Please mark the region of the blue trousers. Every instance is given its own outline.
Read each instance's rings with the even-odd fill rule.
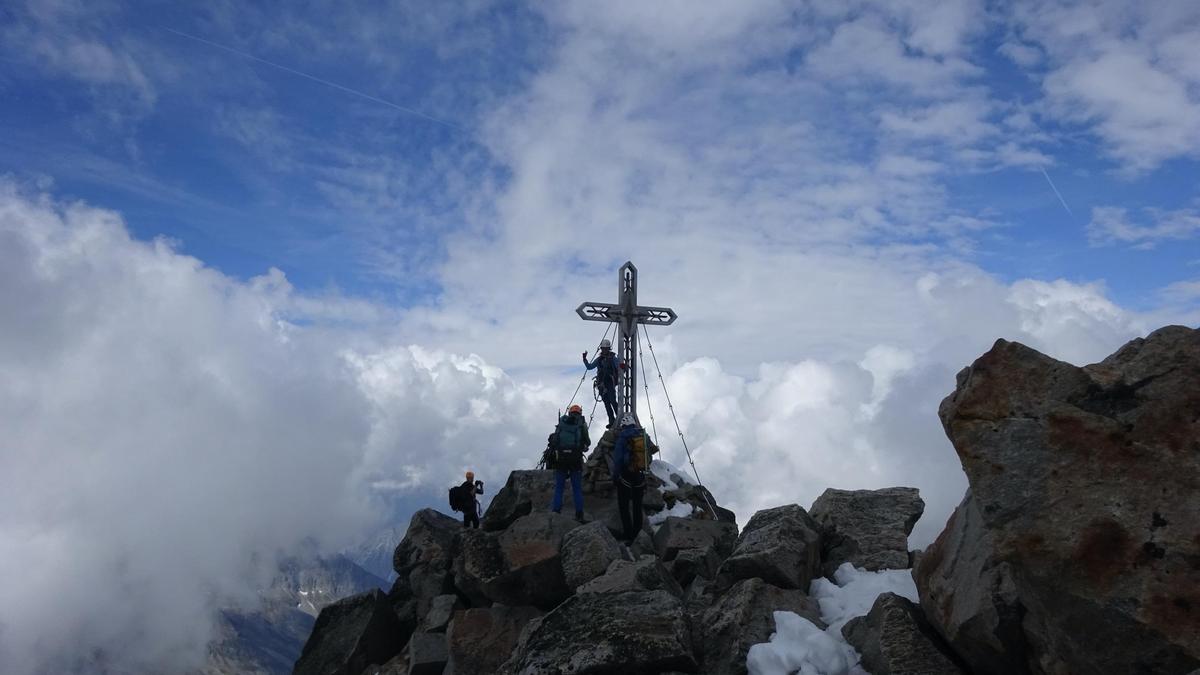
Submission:
[[[618,410],[616,397],[615,386],[611,387],[602,387],[600,391],[601,397],[604,404],[606,413],[609,420],[609,426],[615,428],[616,419]]]
[[[552,510],[555,512],[560,512],[563,504],[563,500],[565,484],[566,479],[569,473],[572,486],[572,495],[576,513],[583,513],[582,470],[576,470],[569,471],[561,470],[557,470],[555,474],[555,487],[552,504]]]

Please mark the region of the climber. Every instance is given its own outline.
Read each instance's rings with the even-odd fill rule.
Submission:
[[[606,338],[600,342],[600,352],[595,359],[589,362],[587,357],[588,352],[583,352],[583,361],[587,370],[597,369],[598,373],[594,381],[594,385],[602,400],[609,420],[607,426],[611,428],[615,424],[617,412],[616,389],[619,369],[623,369],[627,366],[618,356],[611,351],[611,342]]]
[[[563,503],[563,497],[566,478],[570,478],[576,520],[582,524],[584,517],[582,487],[582,478],[583,458],[590,444],[587,423],[582,414],[582,406],[575,404],[570,406],[567,415],[561,417],[554,431],[548,439],[548,456],[555,471],[555,488],[551,507],[553,512],[560,513]]]
[[[617,489],[618,505],[623,528],[623,540],[626,545],[631,545],[641,529],[643,520],[643,496],[646,482],[645,473],[651,460],[651,456],[657,451],[632,414],[626,413],[622,416],[612,456],[611,474]]]
[[[464,528],[473,527],[478,529],[480,525],[480,506],[476,495],[483,495],[483,481],[475,480],[473,471],[467,471],[465,475],[466,480],[458,487],[463,515],[463,522]]]

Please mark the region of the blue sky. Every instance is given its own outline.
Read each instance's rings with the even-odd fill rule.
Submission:
[[[0,500],[0,581],[0,629],[0,661],[16,672],[60,672],[104,652],[117,670],[187,670],[203,659],[214,607],[253,600],[275,554],[313,539],[333,551],[421,506],[438,506],[467,468],[497,487],[510,469],[534,464],[551,424],[580,379],[579,353],[594,346],[603,328],[575,317],[581,300],[613,301],[617,266],[630,258],[639,266],[642,303],[673,307],[679,321],[651,332],[676,414],[708,488],[744,522],[759,508],[809,503],[826,488],[918,487],[927,506],[909,544],[931,542],[967,486],[936,413],[960,370],[1003,337],[1077,364],[1093,363],[1165,323],[1200,324],[1200,5],[1193,1],[775,0],[390,3],[140,3],[20,0],[0,6]],[[665,458],[682,467],[688,460],[674,438],[661,438]],[[639,394],[662,417],[664,393]]]
[[[492,147],[494,110],[526,95],[534,79],[566,59],[573,19],[506,2],[433,9],[418,4],[347,9],[315,3],[298,9],[214,3],[188,8],[164,4],[134,9],[115,5],[36,2],[4,9],[10,20],[0,81],[5,100],[0,169],[19,178],[50,177],[58,196],[83,199],[119,211],[138,237],[167,236],[212,267],[245,279],[277,266],[301,290],[334,287],[404,306],[431,301],[442,287],[432,264],[442,260],[447,236],[488,219],[489,201],[513,179],[511,162]],[[985,220],[992,226],[969,234],[967,259],[1004,279],[1105,280],[1114,299],[1137,308],[1153,306],[1157,289],[1195,277],[1200,252],[1191,233],[1148,250],[1130,251],[1129,241],[1095,246],[1088,235],[1093,207],[1195,211],[1198,195],[1195,129],[1182,119],[1186,145],[1142,159],[1136,148],[1116,157],[1101,116],[1077,101],[1079,116],[1055,111],[1044,81],[1057,65],[1048,48],[1016,34],[1037,35],[1046,27],[1023,28],[1015,8],[973,6],[975,27],[950,37],[961,42],[931,53],[934,67],[961,58],[963,74],[948,81],[874,78],[866,71],[829,66],[813,87],[777,96],[750,95],[733,85],[709,113],[712,134],[728,126],[803,120],[827,135],[824,150],[841,161],[868,167],[892,147],[944,164],[928,187],[942,193],[942,211]],[[800,81],[824,48],[806,29],[853,19],[853,10],[832,19],[802,3],[775,18],[781,45],[732,66],[707,62],[668,74],[679,96],[628,111],[679,126],[677,133],[687,139],[689,92],[766,74]],[[938,130],[922,129],[908,142],[880,132],[880,115],[912,113],[933,101],[977,103],[990,111],[967,111]],[[451,128],[170,31],[179,31],[444,120]],[[929,213],[897,214],[875,233],[885,240],[946,245],[945,234],[896,235]],[[964,149],[988,154],[1008,143],[1028,154],[1020,159],[949,160]],[[996,131],[972,128],[1016,113],[1029,116],[1028,127]],[[1029,64],[1019,64],[1001,51],[1014,42],[1034,51]],[[877,24],[900,35],[912,18],[887,17]],[[1074,215],[1068,215],[1040,172],[1051,175]],[[982,133],[977,142],[961,146],[940,135]],[[772,166],[739,166],[745,181]],[[594,105],[604,106],[604,83],[597,83]],[[907,56],[921,56],[918,43],[909,39]],[[582,235],[598,236],[604,225],[596,222]]]

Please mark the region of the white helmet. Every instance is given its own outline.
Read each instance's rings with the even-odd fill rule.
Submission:
[[[632,413],[624,413],[619,421],[619,426],[625,427],[626,426],[632,426],[636,425],[636,420]]]
[[[602,339],[599,345],[601,349],[611,349],[611,341],[606,338]]]

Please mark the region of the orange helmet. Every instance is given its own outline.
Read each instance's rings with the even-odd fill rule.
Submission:
[[[582,413],[582,407],[578,404],[574,404],[569,407],[568,412],[571,413]]]

